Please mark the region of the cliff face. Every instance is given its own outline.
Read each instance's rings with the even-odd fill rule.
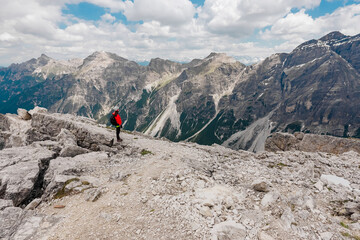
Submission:
[[[0,69],[0,87],[2,87],[0,112],[15,112],[18,106],[29,109],[36,105],[47,107],[51,112],[72,113],[93,118],[103,123],[108,123],[108,115],[114,105],[120,106],[120,113],[124,121],[124,128],[131,131],[135,130],[157,137],[165,137],[173,141],[185,140],[210,145],[214,143],[221,144],[236,149],[250,149],[255,151],[264,150],[265,139],[273,131],[302,132],[350,137],[360,137],[360,83],[360,36],[346,36],[338,32],[333,32],[318,40],[312,40],[302,44],[288,54],[276,54],[255,65],[246,66],[223,54],[213,53],[203,59],[196,59],[186,64],[182,64],[157,58],[150,61],[149,66],[142,66],[111,53],[97,52],[82,61],[74,60],[66,62],[55,61],[45,56],[20,64]]]
[[[67,114],[49,113],[46,109],[36,108],[30,111],[31,120],[26,111],[18,111],[19,115],[12,114],[0,115],[0,134],[6,134],[4,149],[0,149],[0,239],[7,239],[136,239],[278,239],[341,239],[345,236],[360,237],[360,180],[359,176],[360,154],[353,151],[335,154],[320,152],[311,153],[296,151],[255,153],[243,151],[235,151],[218,145],[204,146],[186,142],[176,143],[157,139],[138,133],[121,132],[123,142],[114,144],[111,140],[115,135],[115,130],[99,125],[92,119]]]

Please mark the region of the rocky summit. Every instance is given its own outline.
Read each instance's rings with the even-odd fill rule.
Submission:
[[[121,131],[122,143],[112,142],[115,131],[88,118],[66,114],[50,113],[45,109],[37,107],[29,112],[19,109],[18,114],[0,115],[1,148],[0,153],[0,239],[12,240],[63,239],[207,239],[215,240],[234,239],[254,240],[297,239],[331,240],[338,239],[360,239],[360,154],[353,148],[346,150],[342,143],[342,151],[337,153],[326,152],[326,148],[320,148],[323,152],[307,152],[299,147],[308,142],[321,145],[321,140],[315,141],[316,136],[302,136],[298,134],[287,136],[274,136],[265,143],[273,152],[264,151],[257,153],[233,150],[216,144],[209,146],[186,142],[176,143],[135,132]],[[285,147],[283,138],[292,139],[293,144]]]
[[[360,40],[360,35],[347,36],[337,32],[333,32],[321,38],[308,41],[295,48],[292,52],[275,54],[256,64],[247,66],[224,54],[212,53],[203,59],[195,59],[188,63],[179,63],[158,58],[152,59],[147,67],[108,52],[96,52],[82,60],[57,61],[44,55],[26,62],[0,69],[0,102],[0,113],[15,113],[18,108],[32,109],[35,105],[48,108],[50,112],[70,113],[93,118],[104,124],[108,124],[108,116],[115,105],[120,106],[120,114],[124,121],[124,129],[131,131],[135,130],[156,137],[164,137],[173,141],[189,141],[207,145],[220,144],[231,148],[255,151],[264,151],[266,138],[273,132],[300,132],[345,137],[360,138]]]

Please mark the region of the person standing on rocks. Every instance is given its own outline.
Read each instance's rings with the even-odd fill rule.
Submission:
[[[120,128],[122,128],[122,122],[121,118],[119,114],[119,110],[118,107],[113,108],[116,110],[112,113],[112,115],[110,119],[111,124],[115,126],[116,130],[116,134],[117,142],[121,142],[123,140],[120,137]]]

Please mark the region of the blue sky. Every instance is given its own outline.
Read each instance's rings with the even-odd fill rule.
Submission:
[[[106,51],[114,53],[131,60],[142,62],[158,57],[183,62],[189,61],[194,58],[203,58],[212,52],[223,52],[246,64],[255,63],[277,52],[289,52],[304,41],[319,38],[332,31],[340,31],[347,35],[355,35],[360,33],[360,0],[266,0],[175,0],[54,0],[50,1],[36,0],[14,0],[10,1],[0,0],[2,8],[0,10],[0,66],[6,66],[12,63],[22,62],[45,53],[52,58],[59,59],[84,58],[95,51]]]
[[[102,15],[103,15],[110,10],[91,3],[85,2],[81,2],[76,4],[66,4],[62,11],[65,14],[71,14],[79,18],[83,19],[96,21],[100,19]],[[353,4],[356,4],[356,1],[350,1],[335,0],[331,1],[321,1],[320,5],[306,11],[309,15],[315,18],[328,14],[332,13],[337,9],[341,7]],[[116,13],[117,20],[124,21],[122,22],[127,23],[126,18],[122,13]],[[192,3],[197,6],[203,6],[205,0],[191,0]],[[298,12],[299,10],[298,8],[294,8],[291,12]]]

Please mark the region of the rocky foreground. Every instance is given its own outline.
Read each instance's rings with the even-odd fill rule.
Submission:
[[[176,143],[155,139],[135,133],[121,133],[124,142],[112,144],[111,140],[115,135],[115,131],[99,125],[87,118],[47,113],[46,109],[36,108],[29,113],[19,110],[19,115],[0,115],[0,185],[0,239],[218,239],[256,239],[261,240],[284,239],[312,239],[317,240],[360,239],[360,153],[353,151],[337,154],[318,152],[285,151],[253,153],[233,150],[216,145],[205,146],[189,143]]]

